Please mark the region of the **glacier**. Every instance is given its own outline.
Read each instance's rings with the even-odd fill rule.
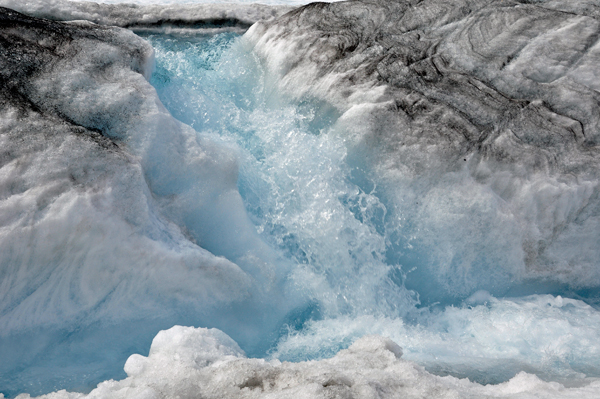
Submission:
[[[137,4],[0,0],[0,79],[0,138],[0,394],[55,398],[154,397],[451,397],[594,398],[600,391],[600,307],[597,66],[599,5],[589,1],[357,1],[276,5],[141,1]]]

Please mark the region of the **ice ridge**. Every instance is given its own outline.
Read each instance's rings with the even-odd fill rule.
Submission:
[[[282,15],[295,7],[283,5],[245,4],[177,4],[162,5],[114,4],[107,4],[91,2],[78,2],[63,0],[40,0],[24,2],[15,0],[1,0],[0,5],[37,17],[60,21],[84,20],[103,25],[117,26],[137,30],[165,30],[216,29],[235,29],[244,31],[254,23],[261,20],[267,20]]]
[[[265,294],[277,296],[280,270],[273,270],[276,257],[259,238],[247,216],[236,186],[238,167],[234,152],[175,120],[161,104],[146,78],[152,74],[154,51],[147,42],[126,29],[102,26],[83,21],[64,23],[30,17],[6,8],[0,8],[0,281],[0,369],[2,392],[9,393],[32,382],[49,383],[33,377],[39,368],[52,367],[56,359],[69,358],[74,363],[50,376],[58,385],[71,378],[69,368],[80,369],[73,386],[85,386],[89,379],[97,381],[104,369],[95,366],[123,355],[123,348],[143,345],[161,328],[174,325],[178,319],[203,324],[200,319],[240,323],[253,300],[264,301]],[[75,354],[91,341],[103,348],[85,359]],[[216,306],[226,304],[232,313],[209,316]],[[267,311],[262,321],[246,318],[249,322],[267,325],[273,312]],[[114,334],[125,334],[115,343]]]

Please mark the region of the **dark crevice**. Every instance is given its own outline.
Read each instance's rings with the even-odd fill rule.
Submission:
[[[167,28],[190,29],[200,30],[205,29],[228,28],[238,28],[246,30],[253,24],[237,19],[225,18],[223,19],[206,19],[194,21],[184,20],[172,20],[166,19],[148,23],[142,22],[137,22],[124,25],[123,27],[133,30],[142,29],[162,29]]]

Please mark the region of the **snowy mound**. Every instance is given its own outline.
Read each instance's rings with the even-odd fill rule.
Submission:
[[[155,281],[142,289],[177,289],[184,300],[188,296],[207,302],[235,299],[233,292],[242,294],[249,281],[239,267],[196,246],[182,246],[181,231],[158,215],[157,208],[175,214],[181,210],[176,204],[191,195],[198,207],[213,203],[218,208],[214,196],[223,201],[237,202],[235,158],[207,142],[200,142],[191,129],[174,120],[157,100],[153,89],[143,77],[151,72],[153,52],[146,42],[127,31],[83,23],[65,24],[33,19],[2,8],[2,118],[2,252],[4,259],[0,326],[4,335],[14,327],[39,324],[38,313],[46,313],[47,323],[59,323],[93,307],[100,313],[123,295],[129,296],[128,303],[137,304],[140,294],[133,286],[143,280]],[[190,180],[218,180],[212,190],[190,193]],[[198,280],[179,280],[171,269],[175,266],[195,271]],[[228,293],[210,288],[215,278],[221,284],[229,280],[237,289]],[[190,175],[185,168],[196,163],[202,176]],[[174,260],[166,270],[166,259]],[[130,269],[129,264],[139,264],[139,268]],[[71,216],[66,220],[60,216],[66,213]],[[34,275],[36,279],[26,279],[26,275]],[[72,275],[70,268],[80,269]]]
[[[130,328],[123,341],[133,346],[140,337],[152,338],[160,325],[169,326],[189,311],[198,320],[217,305],[244,303],[253,281],[277,281],[277,273],[272,270],[273,252],[260,241],[246,214],[236,187],[237,162],[232,150],[218,145],[177,121],[167,112],[144,77],[150,75],[153,65],[153,51],[149,44],[125,29],[103,27],[85,22],[66,24],[36,19],[2,8],[0,12],[0,74],[0,141],[2,145],[0,185],[0,358],[0,374],[27,368],[10,381],[16,385],[36,371],[30,363],[45,351],[66,355],[80,350],[77,336],[93,335],[98,348],[108,346],[119,322],[118,335]],[[98,359],[113,357],[112,352],[97,351]],[[226,251],[233,262],[217,255]],[[269,293],[269,282],[259,286]],[[134,320],[147,319],[142,327]],[[54,375],[59,380],[66,377],[59,372]],[[238,322],[240,318],[232,314],[229,319]],[[256,318],[255,323],[270,323]]]
[[[348,398],[483,398],[592,398],[600,389],[600,381],[593,382],[584,387],[567,389],[557,383],[546,383],[534,376],[523,373],[516,376],[508,382],[495,386],[483,386],[451,377],[439,377],[431,375],[415,364],[402,360],[402,349],[391,340],[376,336],[365,336],[332,358],[319,361],[293,363],[246,358],[235,342],[221,331],[177,326],[158,334],[154,340],[148,356],[132,355],[124,366],[129,377],[121,381],[107,381],[102,383],[88,395],[62,391],[38,397],[48,399],[89,399],[170,398],[287,398],[291,399]],[[30,395],[19,395],[17,399],[28,399]]]

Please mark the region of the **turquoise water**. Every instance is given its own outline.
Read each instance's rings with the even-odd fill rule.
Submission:
[[[293,287],[292,297],[299,305],[292,306],[276,331],[264,331],[265,352],[249,350],[255,356],[273,356],[292,361],[328,357],[363,334],[389,335],[404,347],[406,357],[417,361],[436,373],[464,376],[485,383],[505,381],[521,370],[530,370],[548,378],[567,378],[582,372],[595,376],[599,370],[597,361],[583,352],[596,353],[598,348],[580,347],[575,338],[551,361],[538,354],[549,341],[556,339],[550,324],[564,322],[573,328],[569,335],[592,338],[596,334],[597,311],[585,303],[596,303],[599,289],[576,290],[567,284],[546,281],[518,280],[506,263],[513,259],[511,242],[493,239],[510,233],[503,224],[493,227],[488,204],[473,204],[461,219],[470,231],[468,236],[456,226],[447,226],[435,236],[421,225],[415,205],[403,205],[406,198],[396,196],[397,188],[386,186],[390,180],[368,164],[367,156],[348,146],[344,131],[337,123],[340,114],[326,103],[310,98],[292,100],[279,94],[276,81],[242,38],[229,32],[211,36],[188,38],[148,36],[157,52],[157,67],[151,81],[163,103],[176,118],[234,149],[239,159],[238,187],[249,215],[261,238],[285,260],[280,266],[285,270],[286,289]],[[554,304],[559,295],[585,300],[573,302],[577,312]],[[515,338],[530,334],[546,334],[539,341],[515,344],[507,335]],[[446,266],[433,253],[432,248],[445,248],[454,255]],[[525,316],[536,320],[543,330],[535,332],[516,321]],[[581,312],[590,312],[589,324],[576,325]],[[447,183],[426,181],[431,192]],[[517,323],[506,331],[496,325]],[[470,265],[467,273],[461,269],[467,261]],[[406,186],[415,191],[420,182]],[[224,330],[235,337],[239,332]],[[557,311],[546,312],[547,306]]]
[[[147,185],[134,195],[148,195],[153,225],[152,245],[170,250],[155,264],[149,261],[143,247],[124,252],[123,265],[115,259],[114,274],[125,279],[93,308],[76,314],[82,318],[34,330],[16,325],[14,334],[0,342],[0,353],[7,371],[0,378],[0,391],[10,397],[22,392],[37,394],[63,389],[88,391],[102,380],[124,378],[123,364],[132,353],[146,355],[155,334],[176,324],[219,328],[236,340],[248,356],[296,361],[329,357],[366,334],[387,335],[404,349],[404,358],[418,362],[431,372],[458,376],[484,383],[504,382],[523,369],[549,380],[570,381],[600,375],[600,337],[599,286],[580,287],[564,279],[521,278],[523,260],[519,227],[495,194],[471,181],[466,169],[428,177],[405,175],[376,166],[372,148],[354,142],[350,134],[365,122],[362,118],[349,119],[323,100],[307,97],[291,98],[281,94],[276,74],[269,71],[244,37],[230,31],[211,35],[145,35],[156,49],[156,67],[150,81],[162,103],[174,118],[190,126],[195,143],[200,143],[197,158],[208,157],[214,165],[186,160],[182,170],[167,152],[173,150],[169,129],[177,129],[171,122],[159,127],[159,137],[151,149],[157,160],[153,168],[142,171]],[[95,278],[96,270],[74,261],[74,268],[56,276],[75,288]],[[65,226],[66,234],[75,234],[68,221],[75,215],[62,215],[54,226]],[[374,156],[402,164],[402,156],[390,151]],[[132,182],[126,178],[109,187],[126,192]],[[107,224],[106,230],[123,229],[127,238],[129,225]],[[177,171],[157,188],[164,170]],[[96,241],[82,244],[84,259]],[[46,307],[60,315],[62,301]],[[205,268],[218,277],[205,284]],[[230,190],[220,175],[237,182]],[[134,142],[121,143],[135,154]],[[217,266],[204,249],[219,257]],[[94,223],[101,226],[106,216],[94,218]],[[40,309],[47,305],[42,291]],[[138,216],[135,207],[127,222]],[[32,259],[43,265],[48,259]],[[119,201],[112,211],[121,211]]]

